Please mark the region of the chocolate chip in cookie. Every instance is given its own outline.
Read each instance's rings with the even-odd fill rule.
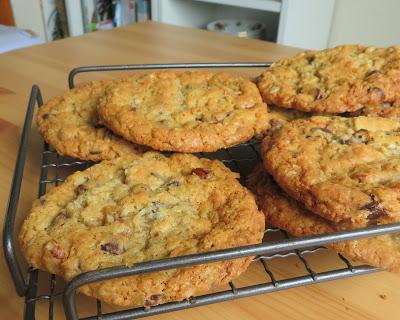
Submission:
[[[144,300],[144,305],[145,309],[150,309],[150,307],[160,304],[161,302],[165,297],[165,295],[161,294],[154,294]]]
[[[101,245],[101,250],[103,250],[105,252],[115,255],[121,254],[123,250],[122,249],[118,242],[114,240],[111,241]]]
[[[387,213],[383,205],[380,203],[378,198],[373,194],[370,195],[371,201],[360,208],[361,210],[365,210],[370,212],[372,213],[368,214],[367,218],[370,222],[370,224],[376,224],[378,219],[383,217],[387,215]]]

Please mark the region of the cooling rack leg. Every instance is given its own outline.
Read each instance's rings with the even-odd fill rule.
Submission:
[[[66,288],[63,299],[64,311],[67,319],[70,320],[78,320],[77,310],[76,309],[75,298],[76,288],[73,286],[71,286],[71,283],[68,283],[66,287]]]
[[[34,111],[35,103],[42,104],[42,99],[39,87],[35,85],[32,88],[24,124],[22,133],[21,140],[14,172],[8,206],[5,217],[5,221],[3,231],[3,247],[4,253],[8,267],[18,295],[21,296],[25,295],[27,289],[27,285],[16,256],[14,236],[14,226],[16,213],[17,209],[25,163],[31,125]]]
[[[37,288],[38,274],[39,274],[38,270],[30,269],[29,274],[29,283],[26,295],[24,313],[24,320],[34,320],[35,318],[35,311],[36,307],[34,301],[30,302],[28,302],[30,299],[36,297],[37,292]]]

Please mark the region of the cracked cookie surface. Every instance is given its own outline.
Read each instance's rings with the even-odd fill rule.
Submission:
[[[261,148],[264,165],[277,182],[287,193],[304,204],[306,208],[342,226],[363,226],[400,221],[400,122],[391,119],[368,117],[347,118],[337,117],[313,117],[308,119],[295,120],[285,125],[271,137],[263,140]]]
[[[115,158],[115,157],[134,152],[140,153],[144,151],[144,147],[133,144],[117,136],[112,132],[103,126],[99,121],[97,113],[97,105],[105,93],[106,88],[112,84],[113,80],[102,80],[91,82],[79,87],[67,91],[62,95],[54,98],[45,103],[39,110],[37,117],[37,126],[39,131],[47,142],[54,146],[58,153],[62,155],[66,155],[80,159],[96,161]]]
[[[247,185],[252,192],[256,195],[256,199],[260,210],[264,212],[267,223],[286,231],[295,236],[300,237],[310,235],[316,235],[335,232],[340,230],[334,224],[313,213],[305,208],[302,204],[291,198],[274,182],[272,178],[265,170],[261,164],[247,177]],[[400,272],[400,234],[393,234],[376,237],[366,238],[336,243],[328,244],[326,246],[345,255],[349,258],[391,271]]]
[[[264,217],[258,210],[252,194],[237,181],[238,174],[232,172],[219,161],[198,158],[187,154],[175,154],[168,158],[159,153],[149,152],[142,155],[131,155],[100,163],[84,171],[74,173],[61,185],[50,190],[46,195],[35,201],[30,214],[23,224],[19,237],[24,255],[32,266],[70,279],[83,272],[121,265],[131,266],[141,262],[216,250],[261,242],[264,229]],[[84,286],[80,291],[109,303],[125,306],[151,306],[170,301],[178,301],[228,282],[245,271],[251,261],[251,257],[239,259],[108,280]]]
[[[185,72],[163,71],[148,74],[138,77],[127,78],[119,81],[107,91],[106,98],[99,107],[99,113],[103,122],[116,133],[133,142],[149,146],[157,150],[187,152],[210,152],[244,142],[268,128],[267,109],[256,86],[248,80],[235,76],[222,73],[214,73],[199,71]]]
[[[396,100],[400,98],[400,48],[396,47],[383,48],[365,47],[358,45],[345,45],[320,51],[306,51],[292,57],[282,59],[274,63],[258,78],[257,83],[264,100],[268,104],[274,104],[281,107],[309,112],[319,112],[338,113],[356,111],[364,105]]]

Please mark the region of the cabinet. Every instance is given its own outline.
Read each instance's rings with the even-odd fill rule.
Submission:
[[[198,28],[204,28],[209,22],[220,19],[230,19],[234,18],[247,19],[253,19],[264,23],[267,29],[266,40],[271,40],[279,44],[298,47],[308,49],[322,49],[327,47],[335,4],[335,0],[221,0],[151,0],[152,14],[152,20],[182,26]]]

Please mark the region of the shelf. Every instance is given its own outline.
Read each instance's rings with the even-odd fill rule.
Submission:
[[[164,23],[188,27],[205,29],[208,23],[216,20],[229,19],[244,19],[262,22],[266,25],[266,35],[263,40],[273,41],[279,44],[307,49],[323,49],[327,47],[336,0],[247,0],[152,0],[152,19]]]
[[[244,1],[238,0],[192,0],[192,1],[212,3],[216,4],[233,6],[238,7],[252,9],[268,11],[273,12],[280,12],[281,10],[281,1],[279,0],[248,0]]]

